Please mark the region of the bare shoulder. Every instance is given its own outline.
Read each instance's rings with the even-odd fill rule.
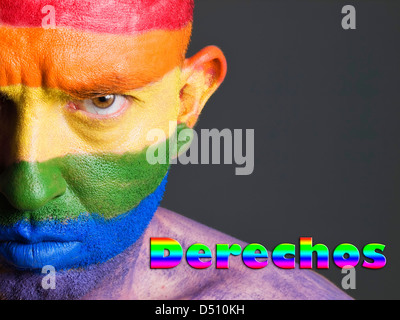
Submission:
[[[248,244],[244,242],[166,209],[159,208],[144,236],[144,243],[141,254],[143,265],[141,269],[147,275],[141,277],[146,280],[148,290],[142,298],[151,299],[216,299],[220,300],[227,299],[233,300],[237,299],[250,300],[283,299],[352,299],[349,296],[325,278],[313,271],[296,269],[290,270],[279,269],[270,262],[264,269],[251,269],[245,266],[240,256],[230,256],[229,261],[229,269],[219,269],[215,268],[216,244],[239,244],[242,249]],[[184,255],[179,265],[170,269],[149,269],[150,238],[165,237],[174,239],[181,245]],[[212,265],[205,269],[195,269],[188,264],[185,258],[186,250],[195,243],[205,244],[212,251]]]

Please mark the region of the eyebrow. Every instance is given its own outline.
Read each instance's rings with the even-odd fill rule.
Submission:
[[[85,73],[86,77],[83,76],[74,81],[69,77],[67,78],[59,77],[63,80],[55,87],[73,98],[82,100],[87,99],[92,99],[108,95],[130,95],[129,93],[135,90],[141,89],[160,80],[165,75],[149,70],[152,66],[147,66],[139,65],[133,72],[130,70],[120,70],[117,72],[114,70],[106,70],[102,73],[98,72]],[[52,86],[47,84],[45,80],[42,86],[51,88]],[[109,66],[107,69],[112,69]]]
[[[85,85],[79,86],[75,86],[72,88],[63,88],[63,90],[69,95],[75,98],[83,100],[86,99],[92,99],[109,95],[122,95],[126,94],[131,91],[135,90],[140,88],[134,86],[130,87],[128,78],[120,77],[115,79],[105,82],[107,83],[94,81],[94,84],[90,86]],[[116,80],[120,78],[122,80]]]

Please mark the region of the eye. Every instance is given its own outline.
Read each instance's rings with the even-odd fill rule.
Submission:
[[[98,97],[91,99],[87,99],[73,102],[73,108],[88,112],[89,113],[97,115],[110,115],[115,113],[122,109],[126,104],[128,100],[125,96],[121,95],[108,95],[104,96]]]

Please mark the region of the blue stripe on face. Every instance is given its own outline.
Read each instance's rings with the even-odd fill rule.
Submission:
[[[73,219],[63,222],[53,221],[31,222],[23,220],[9,227],[0,227],[0,256],[8,263],[19,269],[41,271],[44,266],[51,265],[57,270],[62,270],[87,266],[98,263],[102,263],[118,255],[137,241],[149,224],[162,199],[167,181],[167,174],[162,182],[154,192],[141,201],[139,205],[132,210],[115,218],[107,219],[97,214],[81,214],[78,219]]]

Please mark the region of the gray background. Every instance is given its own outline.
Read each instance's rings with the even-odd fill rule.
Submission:
[[[312,236],[314,243],[324,243],[332,252],[337,245],[345,242],[354,244],[361,252],[364,245],[374,242],[385,244],[386,267],[379,270],[370,270],[357,266],[356,290],[348,290],[349,294],[358,299],[399,299],[400,235],[398,230],[400,206],[400,108],[399,104],[400,84],[400,1],[282,1],[196,0],[194,31],[189,56],[210,44],[218,45],[224,52],[228,61],[228,75],[223,85],[207,104],[196,129],[255,129],[255,172],[250,176],[235,176],[234,165],[173,165],[163,206],[243,240],[262,244],[271,250],[281,242],[295,243],[298,250],[299,236]],[[344,31],[341,27],[341,8],[346,4],[355,5],[357,12],[357,30]],[[331,260],[330,270],[318,271],[340,286],[343,275]]]

